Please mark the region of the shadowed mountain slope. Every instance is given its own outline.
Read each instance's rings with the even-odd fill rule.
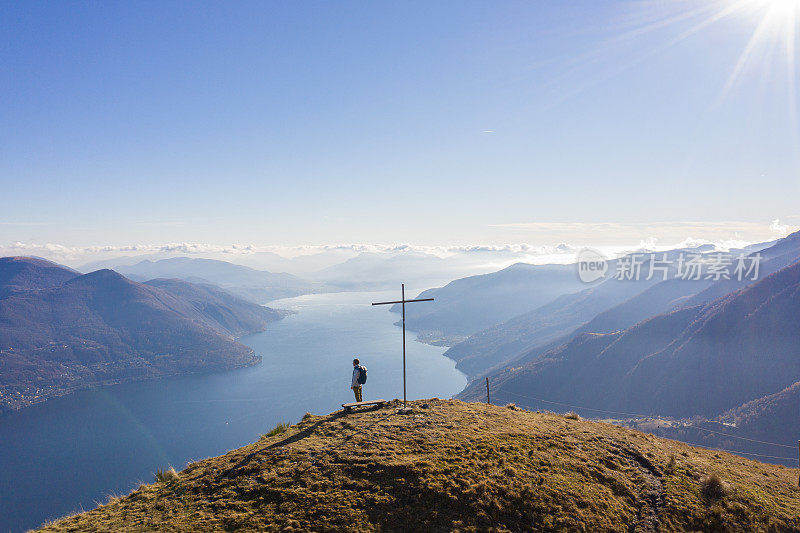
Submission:
[[[663,281],[659,274],[648,279],[649,258],[644,261],[642,268],[643,274],[640,279],[622,280],[612,277],[576,293],[566,294],[534,310],[472,335],[462,342],[450,348],[444,355],[457,361],[457,368],[473,377],[505,363],[512,361],[530,351],[558,340],[563,342],[577,331],[607,332],[626,328],[644,319],[671,309],[673,302],[694,294],[711,285],[711,281],[685,281],[670,279]],[[666,253],[669,260],[675,261],[680,253],[699,251],[693,250],[674,250]],[[613,269],[609,275],[614,276]]]
[[[702,281],[694,282],[671,280],[655,283],[617,281],[612,279],[598,286],[579,293],[565,295],[533,311],[471,336],[465,341],[450,348],[445,355],[457,361],[457,368],[471,376],[475,376],[500,365],[514,361],[532,350],[545,347],[554,342],[563,342],[580,332],[611,332],[629,327],[639,321],[670,309],[674,302],[684,296],[694,294],[710,283]],[[612,308],[614,302],[624,302]]]
[[[201,371],[221,370],[253,364],[259,361],[250,348],[235,342],[232,335],[263,330],[268,322],[279,319],[279,313],[206,288],[196,288],[171,281],[159,282],[165,289],[134,282],[111,270],[101,270],[73,278],[59,287],[18,293],[0,300],[0,404],[5,408],[17,408],[79,388],[106,383]]]
[[[414,415],[397,415],[394,406],[354,413],[306,417],[299,424],[219,457],[194,462],[184,470],[93,510],[57,521],[42,531],[279,531],[691,531],[788,531],[800,529],[800,497],[796,470],[693,447],[612,425],[494,406],[435,400],[412,402]],[[707,479],[714,473],[720,484]]]
[[[597,286],[575,293],[563,295],[533,311],[520,315],[502,323],[469,336],[466,340],[450,348],[445,355],[457,362],[457,368],[472,377],[476,376],[494,366],[511,360],[522,352],[547,343],[568,334],[580,325],[617,302],[622,301],[642,290],[642,284],[608,280]]]
[[[794,442],[800,434],[800,380],[786,388],[776,393],[759,398],[727,412],[721,417],[721,421],[734,424],[744,434],[751,438],[773,440],[781,443]]]
[[[202,320],[207,320],[209,324],[220,332],[236,337],[264,330],[269,322],[278,320],[286,316],[287,312],[273,309],[259,305],[235,296],[216,286],[207,284],[191,283],[176,279],[155,279],[146,282],[145,285],[158,288],[174,296],[190,303],[200,312]]]
[[[515,401],[515,396],[535,393],[537,397],[597,408],[681,417],[699,415],[711,417],[749,401],[780,390],[800,379],[800,324],[796,319],[800,310],[800,262],[741,290],[703,306],[685,308],[641,322],[625,330],[607,334],[585,333],[523,365],[503,370],[493,376],[495,394],[507,401]],[[462,393],[463,398],[482,398],[481,384],[475,383]]]
[[[439,339],[450,345],[455,344],[475,332],[505,321],[515,316],[532,310],[564,294],[577,292],[588,287],[578,279],[574,265],[534,265],[519,263],[494,273],[468,277],[455,280],[443,287],[424,291],[417,297],[422,298],[436,298],[435,302],[406,306],[407,327],[427,340]],[[392,311],[399,312],[399,307],[393,307]]]
[[[564,295],[535,310],[474,334],[449,349],[445,355],[457,361],[457,367],[473,378],[508,364],[518,365],[535,359],[545,352],[582,333],[610,333],[630,327],[643,320],[681,307],[701,305],[751,284],[753,280],[685,280],[675,277],[674,267],[664,282],[657,277],[622,281],[612,278],[580,292]],[[731,250],[733,254],[761,254],[762,259],[759,263],[759,280],[800,259],[800,238],[795,234],[775,242],[755,245],[742,250]],[[709,251],[701,247],[673,250],[665,253],[674,266],[681,254]],[[647,272],[649,259],[643,263],[643,271]]]

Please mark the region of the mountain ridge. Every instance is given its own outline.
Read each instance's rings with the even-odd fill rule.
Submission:
[[[16,293],[31,290],[50,288],[57,286],[81,274],[77,271],[45,259],[25,256],[14,256],[10,257],[0,257],[0,299]]]

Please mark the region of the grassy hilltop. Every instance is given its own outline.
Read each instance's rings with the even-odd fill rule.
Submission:
[[[306,416],[303,421],[222,456],[195,462],[176,475],[167,472],[161,479],[89,512],[61,519],[42,531],[192,531],[196,530],[393,531],[671,531],[675,530],[800,531],[800,493],[797,470],[756,462],[725,453],[696,448],[616,426],[560,415],[521,411],[514,408],[436,399],[413,402],[414,414],[396,415],[394,406],[349,414],[338,412],[325,416]]]

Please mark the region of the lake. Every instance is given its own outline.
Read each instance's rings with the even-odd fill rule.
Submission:
[[[112,494],[126,494],[142,482],[151,483],[156,468],[172,466],[180,470],[187,462],[220,454],[253,441],[281,421],[296,422],[306,413],[327,414],[354,398],[350,386],[353,356],[358,356],[369,371],[363,399],[402,398],[401,329],[393,324],[400,317],[388,311],[389,306],[372,307],[371,302],[397,299],[396,292],[342,293],[303,296],[272,302],[268,305],[298,312],[273,324],[265,332],[240,339],[264,358],[262,363],[254,367],[223,373],[126,384],[80,392],[25,409],[0,419],[0,531],[19,531],[71,512],[91,509]],[[446,350],[410,340],[407,345],[408,398],[450,397],[466,386],[466,379],[442,353]]]

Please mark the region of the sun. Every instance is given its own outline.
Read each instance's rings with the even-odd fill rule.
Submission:
[[[738,27],[736,35],[741,36],[738,50],[731,39],[725,46],[734,46],[732,53],[734,58],[726,79],[722,77],[717,99],[710,103],[710,108],[717,108],[734,95],[735,91],[746,81],[755,85],[754,90],[763,96],[768,89],[775,98],[786,99],[786,114],[790,123],[790,132],[797,160],[800,166],[800,94],[798,80],[798,50],[800,46],[800,0],[669,0],[639,0],[632,3],[620,26],[623,30],[615,36],[614,42],[630,43],[648,34],[659,35],[658,43],[642,53],[642,58],[665,51],[726,23],[734,24]],[[754,94],[745,90],[741,94]]]
[[[749,0],[733,2],[735,4],[742,3],[746,8],[748,3],[756,15],[761,17],[761,22],[768,26],[769,31],[782,31],[781,27],[787,28],[796,26],[798,15],[800,15],[800,0]]]
[[[800,0],[760,0],[760,3],[764,4],[770,8],[778,11],[784,13],[795,13],[800,5]]]
[[[673,0],[677,11],[648,20],[638,28],[634,28],[631,34],[639,34],[668,27],[674,27],[678,32],[674,37],[662,45],[660,49],[668,48],[727,20],[737,18],[752,26],[752,33],[742,43],[741,51],[721,92],[722,99],[741,81],[746,70],[752,67],[771,68],[782,63],[784,72],[766,71],[761,74],[765,80],[787,79],[792,108],[796,105],[797,91],[796,82],[797,70],[796,65],[800,18],[800,0]],[[666,5],[655,0],[651,2],[646,0],[641,7]]]
[[[731,14],[741,10],[747,10],[758,22],[749,40],[746,44],[725,86],[724,93],[728,92],[739,79],[746,66],[760,47],[767,47],[771,44],[777,44],[779,49],[785,56],[785,64],[788,70],[787,74],[790,81],[790,90],[793,94],[795,90],[796,62],[796,52],[797,28],[800,17],[800,0],[731,0],[727,11]]]

